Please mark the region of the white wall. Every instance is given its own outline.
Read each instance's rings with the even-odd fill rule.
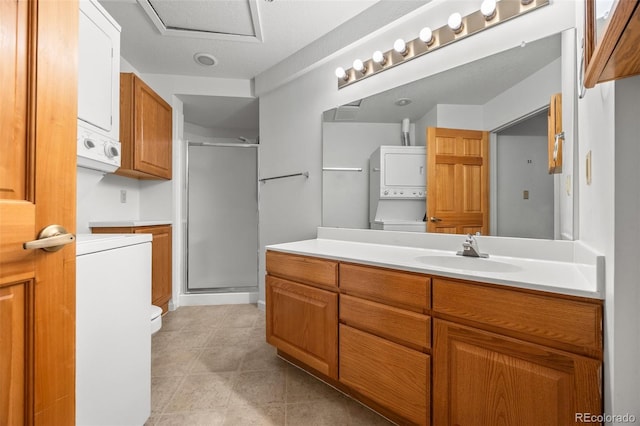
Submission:
[[[497,188],[491,188],[497,191],[497,229],[495,235],[513,237],[554,239],[554,178],[547,173],[547,136],[519,135],[507,134],[498,136],[497,151],[497,174],[500,178],[497,184]],[[524,199],[523,194],[524,190],[528,191],[528,199]]]
[[[437,127],[452,128],[474,130],[486,130],[483,115],[483,106],[475,105],[459,105],[439,104],[437,107]],[[426,128],[423,133],[426,135]]]
[[[339,167],[362,168],[362,172],[344,171],[323,171],[322,216],[323,226],[369,229],[369,157],[380,145],[401,145],[401,123],[360,123],[324,122],[322,126],[323,156],[322,161],[323,167]],[[410,129],[410,139],[414,140],[413,124]]]
[[[617,412],[632,411],[640,421],[640,392],[638,388],[640,381],[640,331],[640,288],[637,281],[640,276],[640,262],[638,262],[637,247],[640,236],[640,190],[638,186],[640,179],[640,170],[637,165],[640,158],[640,144],[638,138],[640,134],[640,121],[637,114],[640,109],[640,76],[615,82],[615,205],[614,209],[615,239],[613,294],[613,312],[609,312],[607,317],[611,323],[607,330],[613,328],[614,344],[610,351],[610,359],[614,367],[610,372],[614,385],[614,393],[611,397],[613,410]]]

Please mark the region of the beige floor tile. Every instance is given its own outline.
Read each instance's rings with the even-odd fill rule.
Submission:
[[[165,407],[174,394],[178,387],[182,381],[182,377],[152,377],[151,384],[151,410],[152,414],[157,414],[162,413]]]
[[[157,421],[154,426],[218,426],[223,424],[225,413],[225,407],[221,407],[214,410],[202,411],[197,412],[175,413],[162,415]]]
[[[193,330],[188,327],[180,331],[161,331],[155,334],[152,339],[152,350],[155,352],[162,352],[176,348],[190,349],[201,348],[205,347],[209,337],[212,333],[211,331],[199,330]]]
[[[347,404],[347,408],[350,416],[350,426],[390,426],[395,424],[377,413],[359,403],[354,400],[350,400]]]
[[[277,370],[273,371],[262,371],[242,372],[238,373],[231,397],[229,402],[230,406],[243,405],[262,405],[274,403],[283,403],[285,391],[285,374],[284,370]]]
[[[164,414],[178,412],[212,410],[227,406],[234,380],[234,373],[215,373],[217,374],[194,375],[187,375],[179,386],[171,399],[165,407]]]
[[[272,370],[283,368],[288,364],[277,356],[275,348],[265,343],[260,343],[259,345],[253,344],[250,345],[247,352],[242,360],[240,367],[240,371],[249,371]]]
[[[215,372],[230,371],[234,371],[238,370],[241,362],[248,350],[248,345],[244,343],[232,345],[222,345],[215,347],[205,348],[199,355],[192,365],[190,370],[192,374],[200,373]]]
[[[182,315],[178,313],[181,309],[168,313],[162,317],[162,325],[161,332],[176,331],[180,331],[191,325],[194,321],[194,319],[186,315]]]
[[[213,330],[205,343],[205,347],[218,347],[222,345],[230,345],[242,343],[249,343],[252,336],[253,329],[249,327],[243,328],[231,328],[221,327]]]
[[[241,426],[245,425],[276,426],[311,426],[318,425],[385,426],[393,424],[374,412],[351,400],[319,380],[278,358],[275,349],[266,343],[265,314],[254,305],[222,305],[210,306],[182,307],[163,316],[163,329],[152,338],[152,416],[144,426],[172,425],[189,426]]]
[[[284,426],[285,422],[285,408],[284,404],[271,404],[267,405],[245,406],[233,406],[228,408],[225,418],[224,426]]]
[[[152,413],[151,415],[144,424],[144,426],[154,426],[156,425],[158,420],[159,420],[160,415],[158,414],[154,414]]]
[[[244,309],[236,311],[234,310],[230,311],[224,318],[220,324],[220,327],[237,328],[254,327],[256,324],[262,317],[256,307],[255,309],[249,310]]]
[[[290,404],[286,404],[286,426],[349,426],[350,420],[345,398],[335,398]]]
[[[152,377],[181,376],[185,375],[189,370],[193,362],[201,351],[200,349],[186,349],[178,348],[170,351],[156,352],[152,352],[151,361],[151,369]]]
[[[219,305],[215,306],[203,306],[189,307],[190,309],[188,315],[191,321],[186,328],[212,331],[214,329],[222,327],[224,321],[228,316],[230,311],[233,316],[235,311],[233,310],[231,305]]]
[[[287,366],[286,371],[286,403],[295,403],[331,399],[345,399],[344,395],[320,380],[305,372],[293,366]]]

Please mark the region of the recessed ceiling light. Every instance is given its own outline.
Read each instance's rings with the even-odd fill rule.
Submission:
[[[217,60],[213,55],[206,53],[205,53],[199,52],[201,53],[196,53],[193,58],[196,63],[202,66],[212,66],[216,65],[218,61]]]
[[[405,106],[411,103],[412,103],[412,99],[406,98],[401,98],[395,101],[395,105],[400,106]]]

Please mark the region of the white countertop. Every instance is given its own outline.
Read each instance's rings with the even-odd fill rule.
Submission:
[[[95,227],[130,227],[147,226],[166,225],[170,225],[173,223],[169,220],[139,220],[123,220],[101,221],[90,221],[88,225],[90,228]]]
[[[319,238],[266,246],[268,250],[304,255],[315,256],[342,261],[347,261],[453,278],[463,279],[590,298],[603,299],[603,284],[601,280],[604,258],[596,255],[596,262],[578,263],[574,261],[557,261],[542,259],[490,255],[490,259],[468,258],[456,256],[455,251],[385,244]],[[455,266],[446,266],[429,264],[419,258],[425,258],[430,261],[434,260],[441,263],[451,262]]]

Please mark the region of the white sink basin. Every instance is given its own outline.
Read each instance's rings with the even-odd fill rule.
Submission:
[[[507,263],[484,258],[479,258],[453,255],[451,256],[441,256],[436,255],[432,256],[420,256],[415,260],[429,266],[469,271],[488,272],[495,272],[504,273],[521,271],[521,267]]]

